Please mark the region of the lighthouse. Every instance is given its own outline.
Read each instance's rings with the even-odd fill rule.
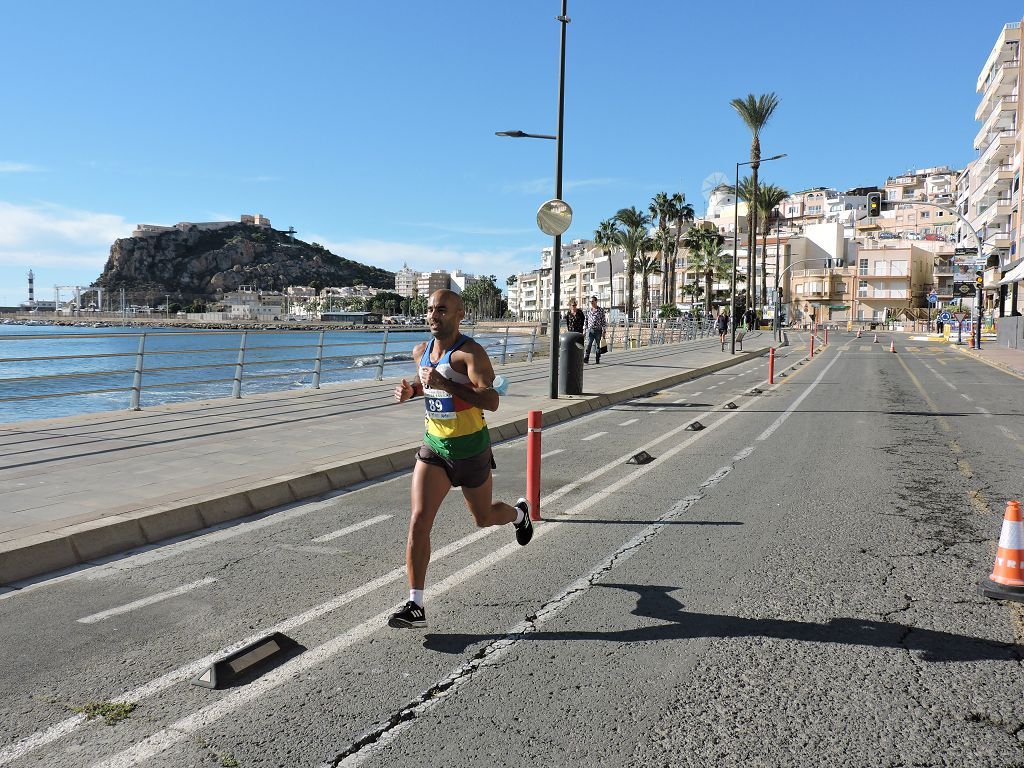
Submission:
[[[35,309],[36,306],[34,296],[34,274],[31,268],[28,274],[28,301],[29,309]]]

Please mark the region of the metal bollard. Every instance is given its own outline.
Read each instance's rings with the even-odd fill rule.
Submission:
[[[381,351],[378,359],[376,379],[377,381],[381,381],[383,377],[385,359],[388,340],[388,330],[385,326]]]
[[[528,355],[528,362],[533,362],[534,358],[535,348],[537,333],[537,328],[535,327],[531,329],[531,337],[529,350]]]
[[[500,363],[505,366],[507,359],[507,352],[509,336],[509,328],[510,327],[506,326],[505,331],[501,355]]]

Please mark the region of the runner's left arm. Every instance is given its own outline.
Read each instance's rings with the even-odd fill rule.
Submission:
[[[467,375],[472,384],[466,385],[455,382],[443,377],[433,368],[430,372],[428,382],[430,388],[442,389],[454,395],[469,404],[490,411],[497,411],[499,403],[499,394],[492,386],[495,375],[489,357],[483,347],[476,343],[471,342],[458,351],[467,364]]]

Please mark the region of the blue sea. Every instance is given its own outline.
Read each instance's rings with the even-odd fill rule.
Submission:
[[[0,329],[0,424],[129,408],[142,328],[108,328],[2,325]],[[145,332],[141,400],[141,408],[160,404],[231,397],[242,331],[211,331],[147,328]],[[319,331],[247,331],[241,394],[310,388],[319,337]],[[330,331],[325,332],[320,384],[375,378],[384,336],[382,331]],[[411,372],[411,350],[419,342],[429,337],[425,332],[389,332],[385,354],[384,378]],[[483,336],[485,347],[496,340]]]

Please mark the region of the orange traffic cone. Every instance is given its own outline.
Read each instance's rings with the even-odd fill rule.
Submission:
[[[862,330],[860,329],[858,329],[856,336],[856,338],[861,338],[862,336]]]
[[[889,352],[896,353],[896,350],[894,344],[894,340],[891,340],[890,348]]]
[[[877,332],[874,336],[873,343],[878,343],[878,339]]]
[[[995,559],[994,569],[989,579],[983,581],[979,586],[979,591],[984,596],[995,599],[1006,599],[1024,602],[1024,535],[1024,525],[1022,521],[1021,506],[1018,501],[1009,501],[1007,505]]]

